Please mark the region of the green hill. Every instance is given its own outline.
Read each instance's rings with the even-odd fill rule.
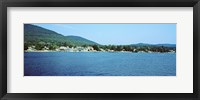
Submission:
[[[58,33],[41,27],[34,25],[28,24],[24,24],[24,41],[25,45],[29,46],[32,45],[39,45],[37,44],[44,45],[49,45],[66,46],[74,46],[91,45],[96,45],[98,44],[94,42],[84,38],[77,36],[65,36]]]

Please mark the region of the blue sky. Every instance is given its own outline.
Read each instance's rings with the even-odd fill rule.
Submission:
[[[88,39],[103,45],[113,44],[118,45],[123,45],[140,43],[157,44],[167,43],[172,44],[176,44],[176,24],[33,24],[39,26],[40,26],[47,29],[52,30],[56,32],[65,36],[71,35],[76,36],[80,36],[84,38]]]

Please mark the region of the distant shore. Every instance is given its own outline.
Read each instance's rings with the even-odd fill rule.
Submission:
[[[164,52],[153,51],[145,49],[141,50],[137,49],[133,49],[132,51],[127,51],[123,49],[124,50],[118,51],[113,50],[109,49],[105,49],[107,50],[100,48],[97,50],[96,50],[92,47],[88,46],[90,47],[79,47],[81,46],[77,47],[66,47],[62,46],[58,48],[57,48],[54,50],[50,50],[46,47],[42,50],[37,50],[33,47],[29,47],[26,51],[25,49],[24,52],[112,52],[110,53],[121,52],[136,53],[177,53],[173,50],[169,50]]]
[[[109,48],[111,49],[101,47],[93,46],[94,47],[90,46],[84,46],[86,47],[79,46],[75,47],[61,46],[54,49],[49,49],[49,48],[45,46],[40,50],[38,50],[34,47],[36,46],[31,46],[26,50],[23,51],[26,52],[126,52],[141,53],[176,53],[176,51],[172,49],[169,49],[165,47],[143,47],[131,48],[129,45],[129,48],[124,48],[126,49],[120,48],[121,49],[115,48]]]

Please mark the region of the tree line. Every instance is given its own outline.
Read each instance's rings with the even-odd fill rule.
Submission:
[[[42,50],[46,47],[50,50],[54,50],[62,46],[68,47],[71,48],[73,48],[71,47],[76,48],[77,46],[86,47],[93,47],[94,50],[99,51],[103,51],[101,50],[108,51],[110,50],[115,51],[122,51],[139,52],[141,51],[146,52],[169,52],[173,51],[176,52],[176,48],[175,47],[171,47],[157,46],[142,46],[126,45],[75,45],[67,43],[62,43],[56,42],[50,43],[52,42],[44,42],[40,41],[42,42],[29,42],[24,43],[24,50],[26,50],[30,47],[34,46],[34,49],[38,50]]]

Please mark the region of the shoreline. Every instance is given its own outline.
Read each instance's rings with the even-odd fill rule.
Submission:
[[[75,52],[61,51],[24,51],[24,53],[29,53],[33,52],[38,53],[42,53],[55,52],[62,52],[75,53],[104,53],[102,52],[107,53],[177,53],[175,52],[143,52],[145,51],[137,52],[123,51],[115,51],[111,52],[103,51],[90,51],[86,52],[82,51]]]
[[[36,48],[35,46],[31,46],[24,50],[24,52],[106,52],[113,53],[122,52],[139,53],[176,53],[176,50],[174,48],[162,47],[163,46],[159,47],[139,47],[135,48],[137,47],[123,46],[125,47],[121,46],[117,46],[105,47],[91,46],[84,47],[80,46],[75,47],[61,46],[53,49],[45,46],[46,47],[40,48]]]

